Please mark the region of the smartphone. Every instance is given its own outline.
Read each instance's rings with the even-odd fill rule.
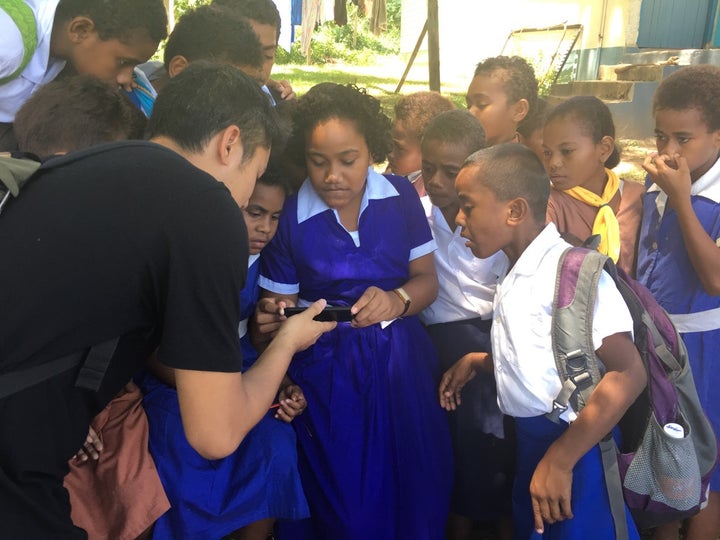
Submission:
[[[347,322],[351,321],[354,317],[350,310],[352,308],[345,306],[326,306],[321,313],[314,317],[314,320],[324,322],[328,321]],[[305,307],[286,307],[284,310],[285,316],[289,317],[304,312],[307,308]]]

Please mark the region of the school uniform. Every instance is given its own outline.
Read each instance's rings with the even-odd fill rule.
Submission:
[[[503,272],[495,294],[492,345],[499,406],[502,412],[515,418],[518,449],[516,477],[513,495],[515,538],[526,539],[535,536],[529,486],[533,471],[549,446],[567,429],[567,422],[574,420],[575,414],[570,408],[563,415],[561,424],[555,424],[543,415],[551,411],[553,400],[560,391],[561,383],[554,360],[550,335],[554,289],[559,258],[570,245],[561,239],[554,224],[549,223],[527,248],[509,272]],[[596,445],[575,465],[572,486],[572,511],[575,517],[552,525],[546,524],[543,538],[584,539],[591,530],[595,538],[616,538],[606,489],[599,449]],[[612,279],[604,271],[599,281],[597,299],[594,308],[592,338],[596,349],[600,347],[604,338],[619,332],[631,332],[633,327],[631,317]],[[638,538],[637,531],[626,508],[628,526],[632,538]]]
[[[322,335],[313,346],[295,355],[287,373],[304,390],[308,403],[307,411],[293,422],[298,437],[301,477],[311,511],[316,538],[354,540],[393,540],[400,538],[431,540],[444,538],[452,481],[452,453],[446,417],[437,402],[438,367],[436,354],[429,337],[416,316],[407,316],[389,323],[354,329],[350,323],[339,323],[334,330]],[[330,305],[353,305],[371,284],[388,291],[401,286],[409,279],[409,262],[432,252],[436,247],[414,188],[403,178],[392,176],[387,178],[369,169],[361,204],[357,231],[349,231],[340,223],[337,211],[328,207],[306,179],[298,193],[288,199],[279,221],[278,232],[262,253],[260,287],[281,294],[298,294],[300,306],[324,297]],[[293,539],[303,537],[295,531]]]
[[[12,80],[0,85],[0,122],[7,123],[13,122],[17,111],[39,87],[53,80],[65,66],[65,61],[50,57],[50,43],[55,13],[59,0],[24,0],[35,16],[37,27],[37,46],[31,60],[20,74]],[[23,36],[15,21],[0,7],[0,78],[9,77],[21,66],[24,53]]]
[[[700,401],[716,433],[720,433],[720,395],[717,391],[720,369],[720,297],[706,293],[689,258],[678,221],[678,215],[674,209],[666,207],[667,195],[655,184],[651,184],[645,195],[638,258],[638,280],[648,288],[658,302],[669,314],[687,347],[689,360]],[[696,216],[711,239],[720,247],[720,159],[707,173],[691,185],[691,203]],[[712,491],[720,491],[720,467],[714,471],[710,486]]]
[[[293,520],[309,517],[309,510],[301,484],[297,463],[296,437],[292,427],[274,417],[275,411],[271,410],[250,430],[236,451],[221,460],[208,460],[199,455],[190,445],[185,437],[176,389],[167,385],[149,373],[139,378],[145,395],[144,404],[150,428],[149,445],[171,505],[170,509],[157,520],[153,532],[154,540],[185,538],[216,540],[254,522],[269,518]],[[251,343],[247,331],[248,318],[254,312],[259,290],[257,284],[260,254],[249,256],[247,281],[240,294],[241,320],[238,327],[243,356],[243,371],[249,368],[259,356]]]
[[[432,205],[427,219],[437,246],[434,256],[439,285],[439,291],[436,300],[418,315],[426,326],[440,357],[441,373],[448,369],[468,352],[490,352],[490,329],[492,321],[492,303],[498,275],[494,268],[507,259],[502,250],[485,260],[475,257],[460,234],[461,227],[451,229],[439,208]],[[510,513],[510,495],[515,445],[505,439],[502,414],[498,408],[495,380],[492,374],[480,372],[462,388],[462,406],[448,414],[452,437],[455,463],[455,478],[451,508],[454,513],[478,520],[489,521]]]

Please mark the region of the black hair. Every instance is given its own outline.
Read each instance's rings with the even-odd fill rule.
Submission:
[[[274,26],[277,30],[277,35],[279,39],[281,27],[281,18],[276,5],[272,0],[213,0],[213,4],[226,7],[232,10],[238,15],[245,18],[250,19],[259,23]]]
[[[547,207],[550,191],[550,181],[543,165],[535,153],[523,145],[515,143],[502,143],[478,151],[469,156],[462,167],[473,167],[479,169],[474,175],[474,180],[492,192],[499,201],[509,201],[521,197],[527,201],[534,220],[539,223],[545,224]]]
[[[396,121],[398,120],[402,121],[406,130],[411,137],[420,142],[431,119],[442,112],[449,111],[455,109],[454,103],[449,99],[436,92],[428,91],[420,91],[401,97],[396,104],[394,108]]]
[[[484,60],[478,63],[473,76],[484,75],[490,75],[497,71],[504,71],[503,84],[510,105],[524,98],[528,101],[529,115],[536,106],[538,95],[538,86],[533,67],[523,58],[519,56],[496,56]]]
[[[599,143],[603,137],[608,136],[615,138],[615,129],[612,114],[606,104],[595,96],[574,96],[556,106],[547,116],[545,124],[555,120],[569,118],[573,119],[586,134],[591,137],[595,144]],[[605,167],[612,169],[620,163],[620,150],[617,144],[614,145],[613,151],[605,163]]]
[[[236,66],[246,66],[258,68],[262,67],[262,48],[256,34],[247,22],[228,10],[218,6],[204,5],[184,13],[175,26],[165,46],[164,57],[165,68],[169,69],[170,60],[177,56],[183,56],[189,62],[203,59],[230,63]]]
[[[448,144],[459,145],[467,149],[468,155],[487,146],[486,133],[481,123],[473,114],[466,110],[452,110],[439,114],[431,119],[426,129],[422,141],[424,145],[427,141],[436,141]]]
[[[233,66],[200,60],[191,64],[178,75],[169,80],[158,97],[148,124],[147,133],[148,138],[167,136],[183,149],[192,152],[201,152],[214,135],[232,125],[239,127],[244,151],[244,159],[250,159],[258,146],[269,148],[279,133],[275,113],[266,95],[260,88],[256,81]]]
[[[70,152],[104,142],[142,138],[146,119],[123,92],[88,75],[79,75],[53,81],[42,87],[29,98],[16,114],[14,128],[20,150],[44,157],[54,154]]]
[[[92,20],[101,40],[117,39],[126,43],[140,36],[146,36],[152,41],[158,43],[167,37],[168,20],[163,0],[60,0],[56,10],[55,21],[67,21],[79,16],[85,16]]]
[[[265,172],[257,180],[257,184],[260,184],[271,187],[277,187],[281,189],[286,197],[291,194],[291,188],[290,183],[286,177],[282,174],[282,170],[279,164],[276,160],[271,158]]]
[[[552,109],[548,101],[540,97],[538,97],[535,108],[530,110],[527,115],[520,123],[517,127],[517,131],[525,138],[530,138],[535,131],[543,128],[548,115]]]
[[[709,132],[717,131],[720,127],[720,109],[718,105],[720,101],[720,67],[712,65],[691,65],[680,69],[662,80],[655,93],[653,101],[653,114],[659,110],[668,109],[680,111],[690,109],[695,109],[699,111],[703,121],[707,126]]]
[[[379,100],[369,94],[363,89],[351,84],[344,85],[328,82],[315,85],[307,93],[297,100],[297,104],[292,111],[293,123],[293,131],[288,142],[288,151],[295,161],[299,163],[304,162],[306,141],[311,132],[318,124],[331,119],[347,120],[354,123],[358,131],[364,138],[375,163],[383,162],[387,157],[392,145],[390,133],[391,121],[383,112]]]

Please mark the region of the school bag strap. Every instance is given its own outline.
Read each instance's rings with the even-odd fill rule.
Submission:
[[[28,4],[22,0],[0,0],[0,6],[14,22],[20,32],[23,43],[23,57],[19,66],[14,72],[7,76],[0,79],[0,85],[3,85],[17,78],[25,69],[34,55],[38,45],[37,22],[34,13]]]
[[[29,154],[25,154],[18,156],[3,151],[0,155],[0,214],[11,196],[17,197],[22,187],[33,175],[37,171],[41,164],[39,160]]]
[[[15,370],[0,375],[0,400],[43,382],[81,365],[75,384],[76,387],[96,392],[99,391],[105,375],[119,342],[119,337],[115,337],[85,350],[69,354],[48,362],[27,368]]]

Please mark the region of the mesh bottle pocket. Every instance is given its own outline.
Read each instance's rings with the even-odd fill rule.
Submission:
[[[651,502],[660,503],[678,511],[686,511],[698,506],[701,500],[701,479],[697,457],[687,422],[681,414],[679,421],[685,428],[686,432],[684,437],[680,439],[668,435],[658,423],[653,413],[643,439],[630,463],[623,482],[624,490],[649,497]]]

